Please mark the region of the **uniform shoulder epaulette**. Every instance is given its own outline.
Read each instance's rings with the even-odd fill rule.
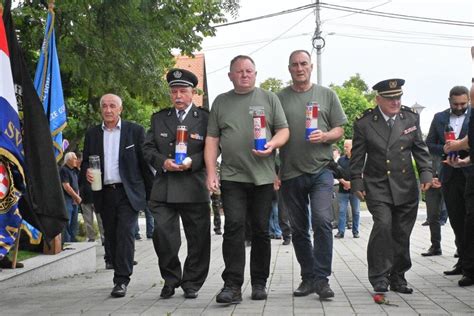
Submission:
[[[372,108],[370,108],[366,110],[355,120],[359,120],[372,113],[375,110]]]
[[[414,109],[410,107],[402,105],[401,108],[401,110],[410,112],[418,115],[419,113]]]
[[[211,112],[210,111],[209,109],[201,106],[197,107],[198,109],[207,113]]]
[[[157,112],[154,112],[152,115],[152,117],[159,115],[164,115],[166,113],[167,116],[173,108],[169,107],[166,108],[162,109]]]

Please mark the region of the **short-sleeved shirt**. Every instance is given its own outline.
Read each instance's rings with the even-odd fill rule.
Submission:
[[[66,164],[60,170],[60,175],[61,183],[69,183],[69,184],[73,190],[77,193],[79,192],[78,177],[77,172],[73,169],[69,168]],[[64,196],[67,198],[72,199],[72,198],[63,188]]]
[[[218,96],[213,103],[210,113],[207,132],[208,136],[220,138],[220,146],[222,154],[221,171],[221,179],[229,181],[252,183],[256,185],[270,184],[275,180],[275,165],[274,154],[267,157],[259,157],[253,154],[254,144],[253,121],[253,108],[264,109],[266,124],[266,137],[268,142],[276,130],[289,127],[278,97],[274,93],[257,88],[247,94],[237,94],[232,90]]]
[[[315,174],[321,171],[329,162],[333,160],[332,153],[332,146],[328,143],[323,143],[315,144],[305,140],[305,132],[306,106],[308,102],[316,102],[319,104],[318,119],[318,129],[326,132],[336,127],[341,126],[347,123],[347,119],[339,100],[335,92],[328,88],[313,84],[310,90],[303,92],[296,92],[290,86],[277,93],[284,111],[290,128],[290,136],[289,140],[280,150],[281,165],[280,176],[282,180],[287,180],[301,175],[306,173],[311,174]]]

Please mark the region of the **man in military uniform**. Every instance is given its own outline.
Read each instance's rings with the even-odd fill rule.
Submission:
[[[432,170],[429,152],[423,140],[419,122],[419,115],[407,107],[401,105],[402,87],[405,81],[401,79],[390,79],[379,82],[372,87],[377,92],[376,99],[377,107],[367,110],[360,119],[355,122],[352,155],[350,163],[352,191],[362,200],[366,200],[369,211],[372,215],[374,223],[369,240],[367,253],[369,280],[376,292],[387,292],[389,284],[392,291],[409,294],[414,291],[408,287],[404,274],[411,266],[409,247],[410,236],[416,219],[419,200],[416,175],[412,163],[412,155],[418,170],[422,191],[428,190],[432,179]]]
[[[206,186],[206,176],[204,164],[204,144],[208,119],[208,111],[193,104],[192,100],[198,80],[194,74],[184,69],[173,69],[168,72],[167,76],[173,108],[163,110],[153,115],[151,121],[151,127],[146,136],[144,147],[145,160],[157,171],[155,177],[149,203],[149,207],[154,217],[156,225],[153,237],[154,247],[159,259],[159,268],[165,283],[160,296],[165,299],[173,296],[177,287],[182,286],[185,298],[193,299],[197,297],[198,293],[208,274],[210,258],[210,220],[209,193]],[[178,126],[187,126],[187,158],[180,164],[174,160]],[[181,217],[188,245],[186,261],[182,270],[178,254],[181,243],[179,218]]]

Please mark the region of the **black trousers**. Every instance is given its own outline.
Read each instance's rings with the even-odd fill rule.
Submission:
[[[210,259],[210,210],[209,203],[177,203],[175,204],[150,201],[149,207],[155,220],[155,229],[153,235],[153,240],[155,251],[158,257],[160,272],[165,284],[175,288],[180,286],[184,289],[192,289],[198,291],[205,281],[208,274]],[[187,256],[182,269],[178,255],[181,244],[180,221],[180,217],[183,224],[185,234],[187,242]]]
[[[442,192],[441,188],[431,188],[426,191],[426,199],[427,215],[427,219],[429,223],[431,242],[431,247],[438,249],[441,249],[441,244],[440,246],[441,238],[441,231],[440,216],[443,205],[443,201]]]
[[[374,221],[367,248],[368,268],[368,272],[369,280],[372,285],[380,281],[384,281],[388,282],[392,285],[407,285],[404,275],[411,267],[410,248],[410,236],[416,219],[419,200],[416,200],[397,206],[379,201],[367,200],[367,207]]]
[[[464,256],[465,249],[464,248],[464,238],[465,240],[464,232],[466,212],[466,202],[464,195],[466,184],[466,178],[461,169],[454,169],[450,179],[442,184],[443,197],[444,197],[448,213],[450,223],[455,235],[455,242],[458,252],[459,257],[457,265],[462,267],[462,263]]]
[[[129,202],[123,187],[115,188],[117,189],[104,187],[102,191],[103,199],[103,207],[100,211],[103,223],[106,247],[110,260],[114,267],[114,276],[113,280],[114,284],[119,284],[123,283],[128,285],[133,271],[134,249],[135,237],[134,239],[135,226],[138,216],[138,212],[134,210]]]
[[[466,212],[464,230],[464,254],[462,264],[463,274],[472,278],[474,278],[474,176],[469,176],[466,180],[465,199],[466,197]]]
[[[272,197],[273,195],[273,184],[269,184],[257,186],[252,183],[245,183],[229,181],[221,181],[222,200],[225,217],[222,252],[225,264],[225,268],[222,277],[226,285],[240,287],[243,283],[244,279],[245,257],[245,241],[246,221],[249,217],[252,232],[251,243],[250,267],[251,281],[252,285],[257,284],[265,285],[269,274],[271,255],[271,245],[268,231]]]
[[[288,211],[283,199],[281,196],[281,192],[277,190],[278,208],[279,225],[282,231],[283,239],[286,239],[291,238],[291,224],[290,226]]]

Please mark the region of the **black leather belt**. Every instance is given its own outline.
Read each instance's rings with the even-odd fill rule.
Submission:
[[[103,186],[106,189],[115,189],[113,190],[120,188],[124,187],[123,186],[123,184],[121,183],[115,183],[113,184],[107,184]]]

